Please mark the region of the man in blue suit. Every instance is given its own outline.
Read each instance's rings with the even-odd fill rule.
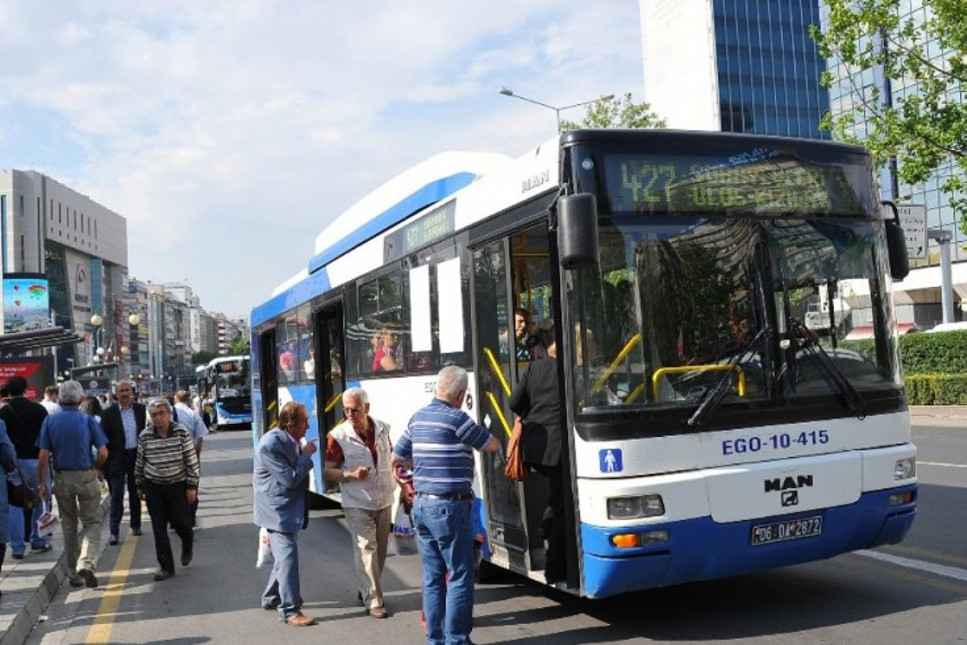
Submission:
[[[266,609],[276,609],[281,620],[292,626],[308,626],[315,623],[314,619],[301,613],[302,600],[300,590],[297,536],[299,530],[305,528],[307,478],[312,466],[311,456],[318,449],[313,441],[300,446],[308,427],[308,414],[304,405],[290,401],[282,407],[279,417],[279,427],[269,431],[260,440],[254,456],[254,523],[268,530],[274,563],[267,586],[262,596],[262,606]]]

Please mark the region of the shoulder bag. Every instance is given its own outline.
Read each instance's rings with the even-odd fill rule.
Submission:
[[[521,437],[523,429],[523,420],[516,416],[512,433],[506,449],[506,457],[505,476],[509,479],[513,481],[521,482],[525,480],[527,475],[527,467],[524,465],[521,442]]]
[[[40,500],[38,492],[28,484],[26,479],[18,463],[16,470],[20,477],[21,483],[15,484],[8,478],[6,482],[7,486],[8,500],[9,504],[18,507],[23,508],[25,512],[31,510],[38,505]]]

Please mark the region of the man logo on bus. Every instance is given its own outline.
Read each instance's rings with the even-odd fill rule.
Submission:
[[[788,476],[784,478],[776,478],[764,480],[764,491],[765,493],[782,491],[784,493],[791,490],[795,491],[800,488],[809,487],[813,486],[813,475],[800,475],[795,478]],[[787,498],[783,494],[783,501]]]
[[[798,498],[798,490],[791,490],[789,491],[783,491],[781,495],[781,503],[783,507],[792,506],[798,505],[799,501]]]

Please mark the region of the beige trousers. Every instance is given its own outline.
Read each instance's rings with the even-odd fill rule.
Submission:
[[[94,570],[93,557],[100,539],[101,519],[101,489],[94,470],[89,470],[61,470],[54,473],[54,489],[62,525],[69,576],[74,577],[79,569]],[[83,526],[78,534],[78,519]]]
[[[354,566],[359,584],[359,590],[366,608],[382,607],[384,603],[380,579],[385,563],[391,524],[391,505],[375,511],[357,508],[343,508],[350,534],[353,548]]]

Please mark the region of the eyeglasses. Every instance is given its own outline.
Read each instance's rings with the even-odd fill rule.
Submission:
[[[349,415],[350,414],[354,414],[358,412],[362,412],[364,408],[359,408],[345,407],[344,410],[345,414]]]

